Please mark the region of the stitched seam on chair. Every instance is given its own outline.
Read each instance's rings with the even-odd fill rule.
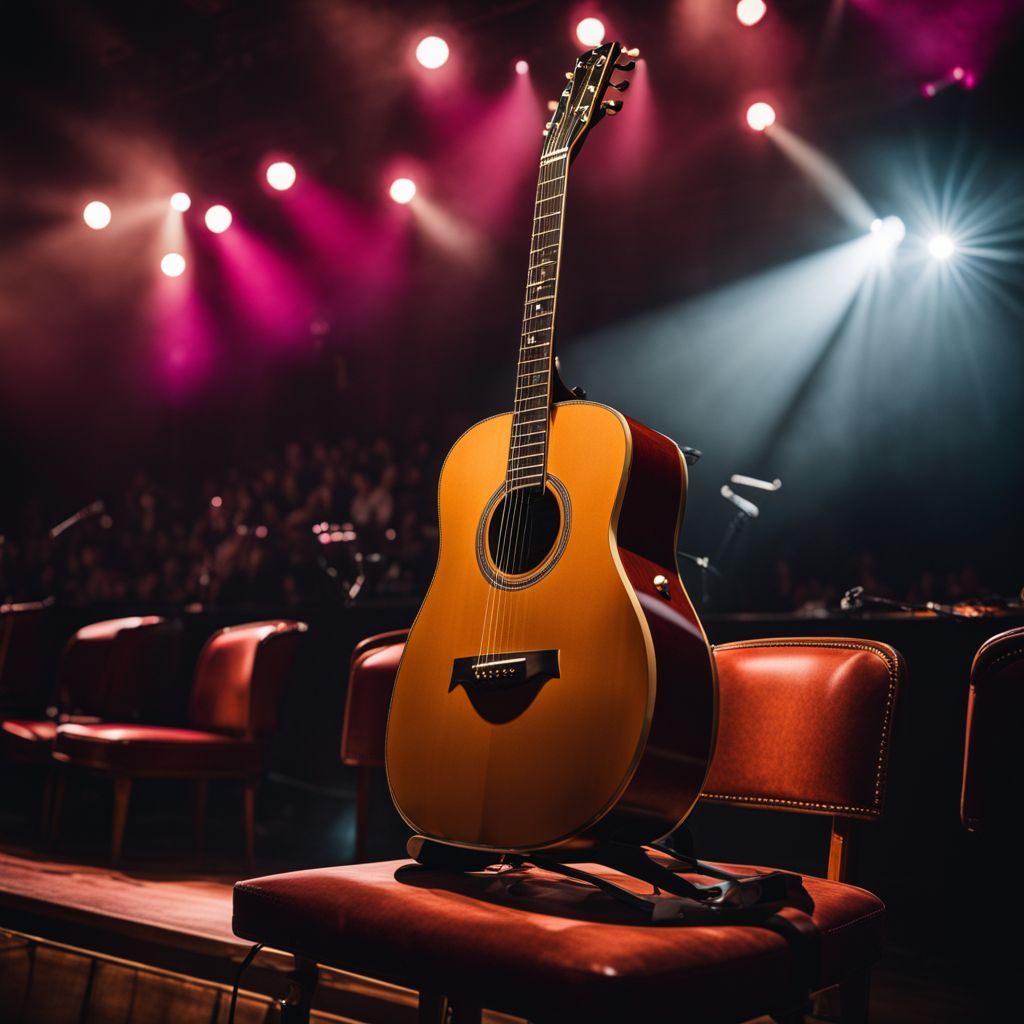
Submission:
[[[857,927],[884,916],[886,910],[882,908],[861,917],[824,930],[823,934],[832,935],[852,927]]]
[[[1005,653],[987,662],[983,667],[986,672],[992,671],[998,665],[1003,662],[1022,657],[1024,657],[1024,646]]]
[[[852,814],[863,814],[877,817],[880,813],[877,807],[864,807],[856,805],[838,804],[761,796],[751,796],[722,794],[710,792],[702,792],[701,797],[706,799],[796,807],[817,809],[830,812],[846,812]]]
[[[886,665],[889,683],[881,727],[880,749],[876,765],[873,809],[868,809],[852,806],[823,804],[812,802],[788,801],[790,806],[817,807],[824,809],[847,810],[851,813],[862,813],[881,814],[882,794],[893,710],[898,679],[899,657],[891,658],[886,648],[869,642],[831,642],[813,639],[766,639],[734,642],[715,646],[712,650],[772,647],[818,647],[830,649],[864,650],[881,658]],[[781,800],[770,798],[761,799],[754,796],[740,796],[731,798],[720,795],[704,794],[719,799],[735,799],[755,802],[788,803]]]

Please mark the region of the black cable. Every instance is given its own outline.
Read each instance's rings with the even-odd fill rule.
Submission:
[[[256,943],[249,951],[241,963],[236,973],[232,991],[227,1024],[234,1024],[235,1012],[238,992],[242,976],[244,972],[258,953],[264,947],[264,943]]]

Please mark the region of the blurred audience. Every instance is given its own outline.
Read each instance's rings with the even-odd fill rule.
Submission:
[[[440,462],[433,447],[421,440],[401,448],[381,437],[366,445],[349,436],[334,445],[290,443],[283,450],[204,482],[194,494],[174,481],[139,472],[118,499],[105,498],[105,512],[86,518],[53,540],[47,535],[50,527],[35,501],[26,507],[21,535],[0,538],[0,600],[37,598],[52,594],[70,605],[114,604],[251,606],[294,605],[343,598],[354,589],[385,598],[424,593],[433,568],[437,545],[436,482]]]

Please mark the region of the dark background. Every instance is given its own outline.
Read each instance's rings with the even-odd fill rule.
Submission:
[[[295,439],[427,436],[441,453],[468,423],[509,405],[542,108],[578,50],[571,25],[590,8],[537,2],[433,5],[197,0],[179,3],[31,3],[6,10],[1,71],[0,431],[4,442],[0,532],[15,537],[28,499],[53,523],[92,498],[117,496],[140,468],[190,494],[205,477]],[[594,131],[572,173],[558,337],[567,381],[707,454],[692,475],[685,550],[713,553],[731,514],[717,490],[732,471],[785,480],[747,536],[722,606],[757,609],[778,601],[774,567],[780,558],[825,604],[857,581],[898,597],[913,593],[924,570],[937,574],[939,598],[1020,589],[1024,346],[1021,336],[1021,4],[1004,0],[775,2],[761,26],[741,29],[730,3],[693,0],[673,4],[601,4],[610,32],[641,48],[644,60],[621,116]],[[210,312],[213,351],[188,388],[167,388],[154,323],[158,220],[123,213],[181,187],[192,194],[187,282]],[[378,230],[400,237],[395,277],[377,291],[322,261],[260,182],[261,161],[276,151],[292,156],[301,174],[370,226],[353,240],[353,260]],[[210,201],[221,201],[303,286],[307,300],[288,338],[269,344],[229,290],[199,216]],[[902,215],[909,236],[886,269],[867,269],[843,254],[863,235],[770,140],[745,129],[745,105],[765,96],[777,105],[780,123],[838,165],[879,215]],[[440,232],[387,201],[386,186],[398,166],[409,167],[443,221]],[[450,40],[454,58],[435,80],[408,60],[416,38],[434,29]],[[962,244],[951,265],[939,268],[923,252],[928,235],[942,225]],[[116,222],[104,233],[84,228],[80,208],[94,196],[112,203]],[[516,87],[515,59],[529,59],[536,96],[497,119]],[[977,76],[973,90],[948,82],[955,64]],[[938,95],[925,99],[922,84],[938,80]]]

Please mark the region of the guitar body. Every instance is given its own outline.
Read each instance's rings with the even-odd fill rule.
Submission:
[[[436,573],[406,645],[393,695],[387,734],[387,771],[396,808],[415,831],[448,843],[494,851],[530,851],[605,841],[648,842],[671,831],[688,813],[699,794],[713,750],[718,702],[714,666],[706,638],[676,570],[677,537],[686,495],[686,464],[674,442],[595,402],[569,401],[552,405],[544,493],[531,504],[505,486],[511,414],[479,422],[458,440],[445,462],[439,485],[440,549]]]

